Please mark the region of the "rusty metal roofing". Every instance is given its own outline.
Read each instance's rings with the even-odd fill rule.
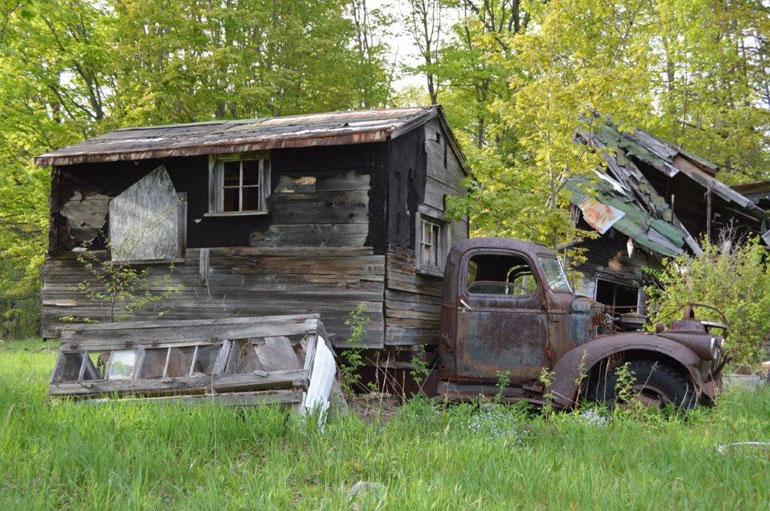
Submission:
[[[611,228],[624,234],[646,249],[664,256],[676,256],[684,251],[685,242],[683,234],[671,223],[650,214],[644,207],[633,200],[633,194],[626,192],[612,183],[613,179],[605,175],[595,182],[580,176],[573,177],[567,185],[571,193],[571,202],[581,210],[584,220],[600,234],[604,234]]]
[[[255,151],[268,149],[381,142],[394,138],[438,116],[460,160],[464,158],[447,124],[441,106],[422,107],[339,112],[229,121],[212,121],[188,124],[127,128],[120,129],[37,157],[35,163],[41,166],[143,159]]]

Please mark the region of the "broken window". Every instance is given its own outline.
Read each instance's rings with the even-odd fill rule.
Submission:
[[[637,313],[639,305],[639,288],[618,283],[602,279],[597,279],[596,283],[595,300],[610,307],[611,314],[618,314]]]
[[[470,294],[488,294],[522,296],[530,295],[538,291],[538,282],[530,264],[524,257],[506,254],[476,254],[471,257],[467,264],[466,286]]]
[[[206,397],[237,405],[268,402],[294,404],[305,410],[318,406],[326,409],[336,371],[334,358],[325,338],[325,332],[317,314],[255,318],[233,318],[214,320],[185,320],[150,322],[130,322],[71,326],[62,329],[60,349],[49,391],[51,396],[85,398],[112,396],[136,396],[169,399],[184,396],[185,401]]]
[[[446,233],[445,224],[446,223],[422,216],[419,223],[419,228],[417,250],[417,254],[418,268],[422,270],[437,273],[442,273],[448,250],[447,243],[448,238]]]
[[[214,161],[210,183],[211,187],[211,194],[210,214],[264,213],[267,211],[266,200],[269,195],[270,184],[269,175],[270,162],[265,154],[253,154],[249,155],[230,155],[218,158]]]

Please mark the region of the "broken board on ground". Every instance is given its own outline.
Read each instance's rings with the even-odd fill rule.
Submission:
[[[188,402],[204,399],[235,405],[278,403],[293,405],[303,412],[316,409],[327,410],[337,370],[334,355],[318,315],[292,315],[211,320],[184,320],[75,325],[62,328],[60,346],[49,389],[49,396],[82,399],[118,397],[143,398],[163,401],[176,399]]]

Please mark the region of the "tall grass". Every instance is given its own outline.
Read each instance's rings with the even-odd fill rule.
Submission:
[[[769,509],[770,465],[765,456],[717,454],[718,443],[770,439],[770,392],[725,395],[714,410],[695,410],[687,419],[663,414],[617,414],[604,424],[585,414],[558,413],[546,418],[517,408],[488,409],[469,406],[439,406],[421,399],[410,402],[388,421],[363,422],[354,415],[331,419],[323,429],[277,408],[230,409],[208,404],[194,406],[124,402],[96,406],[68,403],[44,403],[48,377],[55,358],[54,346],[28,342],[4,344],[0,351],[0,509],[142,510],[369,509],[535,509]],[[359,479],[383,484],[385,491],[351,499],[350,488]]]

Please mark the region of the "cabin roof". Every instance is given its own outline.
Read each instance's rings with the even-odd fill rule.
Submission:
[[[40,166],[117,161],[243,152],[282,148],[292,148],[381,142],[395,138],[435,118],[439,119],[459,159],[464,163],[464,157],[447,123],[442,108],[437,106],[351,111],[224,121],[209,121],[196,123],[126,128],[118,129],[73,145],[40,155],[34,161]]]

